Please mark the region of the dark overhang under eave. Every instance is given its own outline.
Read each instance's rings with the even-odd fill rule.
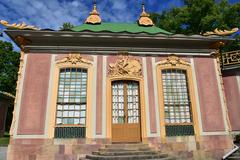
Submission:
[[[26,46],[30,50],[34,48],[39,50],[44,48],[54,49],[63,47],[68,48],[84,48],[90,47],[101,48],[129,48],[143,48],[160,49],[165,50],[164,48],[171,50],[171,48],[177,48],[181,50],[199,50],[204,50],[210,49],[210,47],[213,43],[221,41],[226,43],[226,42],[234,40],[234,39],[228,37],[210,36],[207,37],[199,35],[195,35],[189,36],[177,34],[175,35],[165,35],[163,34],[151,35],[144,33],[135,34],[123,33],[99,32],[100,33],[92,32],[82,32],[60,31],[50,31],[42,30],[38,31],[32,30],[5,30],[5,33],[19,46],[21,45],[14,38],[18,36],[22,36],[31,42],[31,43]]]

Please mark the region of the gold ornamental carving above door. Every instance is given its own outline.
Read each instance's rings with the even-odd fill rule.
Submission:
[[[113,77],[123,76],[124,77],[141,77],[142,75],[142,66],[139,60],[136,59],[129,56],[119,56],[119,57],[115,63],[110,63],[109,66],[108,72],[108,76]]]

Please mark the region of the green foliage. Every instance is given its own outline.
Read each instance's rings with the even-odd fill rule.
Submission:
[[[234,143],[240,144],[240,134],[236,135],[234,139]]]
[[[9,139],[11,138],[7,137],[4,137],[0,138],[0,146],[8,146],[9,142]]]
[[[240,27],[240,3],[235,3],[237,4],[230,5],[227,0],[223,0],[217,4],[214,0],[184,0],[184,6],[180,8],[173,8],[160,14],[156,13],[151,13],[151,17],[157,26],[166,30],[174,33],[191,34],[198,34],[214,30],[215,28],[224,29],[231,29],[235,27]]]
[[[69,30],[75,26],[73,25],[69,22],[67,22],[63,23],[63,24],[60,28],[60,30]]]
[[[3,91],[8,92],[14,95],[15,95],[16,82],[18,77],[18,71],[20,54],[17,52],[13,51],[13,47],[11,43],[7,42],[0,41],[0,90]]]
[[[173,8],[169,10],[165,11],[160,14],[158,13],[154,13],[150,14],[152,19],[157,26],[173,33],[184,34],[199,34],[204,33],[207,31],[212,31],[217,28],[222,29],[231,29],[235,27],[240,28],[240,3],[229,4],[227,0],[221,0],[219,3],[214,0],[183,0],[185,6],[178,8]],[[239,38],[236,42],[231,42],[225,50],[240,49]]]

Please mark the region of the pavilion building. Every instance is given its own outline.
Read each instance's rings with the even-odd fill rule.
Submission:
[[[240,116],[240,91],[239,74],[235,74],[233,78],[222,80],[219,57],[219,46],[234,40],[230,38],[216,35],[205,36],[201,35],[187,35],[173,34],[155,26],[144,9],[137,23],[103,23],[95,4],[94,8],[84,24],[63,31],[45,30],[24,24],[16,25],[11,25],[4,21],[1,23],[8,27],[5,32],[21,49],[21,58],[13,118],[11,130],[11,140],[8,151],[8,159],[56,159],[59,155],[70,156],[86,154],[98,149],[102,144],[115,143],[144,143],[170,153],[193,157],[203,157],[203,159],[220,158],[233,147],[231,131],[240,132],[240,125],[234,119],[238,120]],[[223,81],[228,83],[231,90],[223,87]],[[231,96],[225,94],[230,92]]]

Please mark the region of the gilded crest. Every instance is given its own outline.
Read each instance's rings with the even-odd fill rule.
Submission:
[[[170,66],[184,65],[188,66],[191,65],[187,62],[182,60],[178,57],[174,55],[169,55],[171,56],[167,57],[167,59],[160,62],[159,64],[162,65],[172,65]]]
[[[12,29],[18,29],[22,30],[26,29],[33,30],[40,30],[40,28],[30,25],[28,25],[24,22],[20,23],[16,24],[18,23],[8,24],[10,23],[4,20],[0,20],[0,24],[1,24],[6,27]]]
[[[227,36],[237,32],[239,29],[238,28],[234,28],[230,30],[221,30],[217,28],[213,31],[209,31],[205,33],[202,34],[205,36],[215,35],[222,36]]]
[[[73,53],[70,54],[66,57],[61,60],[58,61],[57,64],[63,64],[61,63],[68,64],[76,65],[79,64],[90,64],[92,63],[82,57],[80,54],[71,54]]]
[[[131,58],[128,56],[120,56],[120,58],[114,63],[109,64],[109,68],[108,75],[111,76],[129,76],[138,77],[142,76],[142,67],[140,62],[139,61],[139,60]]]

